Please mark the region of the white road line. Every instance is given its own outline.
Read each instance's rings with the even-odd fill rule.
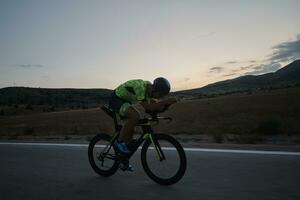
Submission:
[[[16,143],[12,142],[0,142],[0,145],[18,145],[35,146],[54,146],[71,147],[88,147],[88,144],[72,144],[56,143],[22,143],[14,142]]]
[[[196,152],[208,152],[227,153],[235,153],[250,154],[254,154],[273,155],[291,155],[300,156],[300,152],[279,151],[275,151],[255,150],[244,150],[224,149],[219,149],[201,148],[184,148],[185,151]],[[7,142],[0,142],[0,145],[17,145],[36,146],[52,146],[71,147],[88,147],[88,144],[72,144],[52,143],[27,143]],[[167,147],[163,147],[163,149],[168,150],[175,150],[175,148]],[[104,147],[103,145],[99,145],[100,147]]]
[[[198,152],[196,151],[205,152],[212,152],[229,153],[236,153],[253,154],[262,154],[267,155],[265,154],[274,155],[295,155],[300,156],[300,152],[296,152],[282,151],[275,151],[257,150],[243,150],[225,149],[217,149],[199,148],[184,148],[186,152],[187,151],[191,151]]]

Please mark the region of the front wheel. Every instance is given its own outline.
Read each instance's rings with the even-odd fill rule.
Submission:
[[[141,157],[142,165],[146,173],[151,179],[160,184],[165,185],[170,185],[175,183],[179,181],[183,176],[186,170],[187,165],[186,156],[184,150],[178,141],[174,138],[168,135],[162,134],[152,134],[149,139],[147,139],[142,148]]]

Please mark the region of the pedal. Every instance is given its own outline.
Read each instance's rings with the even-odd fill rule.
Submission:
[[[120,162],[119,167],[122,171],[126,171],[128,169],[129,165],[129,160],[127,159],[122,159]]]

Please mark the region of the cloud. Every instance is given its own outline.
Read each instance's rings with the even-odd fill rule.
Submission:
[[[281,64],[279,63],[270,63],[268,64],[263,64],[253,67],[254,68],[251,68],[255,70],[244,73],[244,75],[257,75],[266,73],[273,72],[281,68]]]
[[[276,70],[280,69],[285,62],[291,62],[297,59],[300,59],[300,34],[296,35],[296,39],[280,43],[272,47],[273,51],[271,55],[267,56],[262,60],[249,59],[241,60],[234,60],[230,60],[219,65],[227,66],[232,69],[227,70],[223,67],[215,66],[217,67],[211,67],[208,72],[207,76],[214,76],[215,74],[222,75],[222,77],[229,77],[235,75],[258,75],[278,71]],[[239,67],[236,65],[240,65]]]
[[[234,69],[230,71],[233,72],[234,72],[234,73],[242,71],[239,69]]]
[[[44,65],[38,64],[21,64],[17,65],[13,65],[14,67],[27,68],[39,68],[44,67]]]
[[[240,70],[245,70],[249,69],[254,66],[253,63],[252,65],[244,66],[246,67],[241,67]]]
[[[272,48],[274,51],[271,55],[269,59],[270,61],[275,62],[282,62],[295,60],[300,58],[300,33],[298,36],[297,34],[296,40],[292,41],[284,42],[277,45]]]
[[[225,69],[222,67],[212,67],[208,70],[210,70],[209,73],[219,73],[223,71]]]
[[[225,77],[236,75],[238,73],[232,73],[228,74],[222,76]]]
[[[238,68],[239,69],[234,69],[230,71],[234,73],[243,71],[253,68],[253,66],[256,66],[253,64],[246,66]]]
[[[188,77],[184,78],[184,81],[189,81],[190,79],[191,78]]]
[[[235,64],[239,62],[236,61],[230,61],[226,62],[226,64]]]
[[[216,32],[212,32],[214,31],[210,32],[207,34],[205,35],[208,36],[212,36],[216,34]]]
[[[246,75],[257,75],[276,71],[281,68],[282,65],[279,63],[288,61],[289,62],[300,58],[300,34],[298,35],[297,35],[295,40],[281,43],[272,47],[273,51],[273,52],[267,59],[264,64],[256,65],[253,64],[245,67],[242,67],[241,70],[246,70],[250,69],[252,70],[245,73],[243,74]],[[258,63],[254,60],[250,60],[249,63]]]
[[[188,82],[192,80],[190,77],[184,77],[178,80],[176,80],[177,83],[181,83]]]
[[[193,40],[196,40],[203,37],[208,37],[212,36],[216,34],[216,32],[212,32],[214,31],[211,32],[203,33],[196,36]]]

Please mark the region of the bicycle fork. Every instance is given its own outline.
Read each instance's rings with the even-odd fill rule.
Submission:
[[[153,134],[149,133],[147,133],[146,135],[145,133],[144,139],[148,139],[149,138],[154,147],[155,150],[157,154],[159,160],[161,161],[165,160],[165,156],[160,145],[154,137],[153,139]]]

